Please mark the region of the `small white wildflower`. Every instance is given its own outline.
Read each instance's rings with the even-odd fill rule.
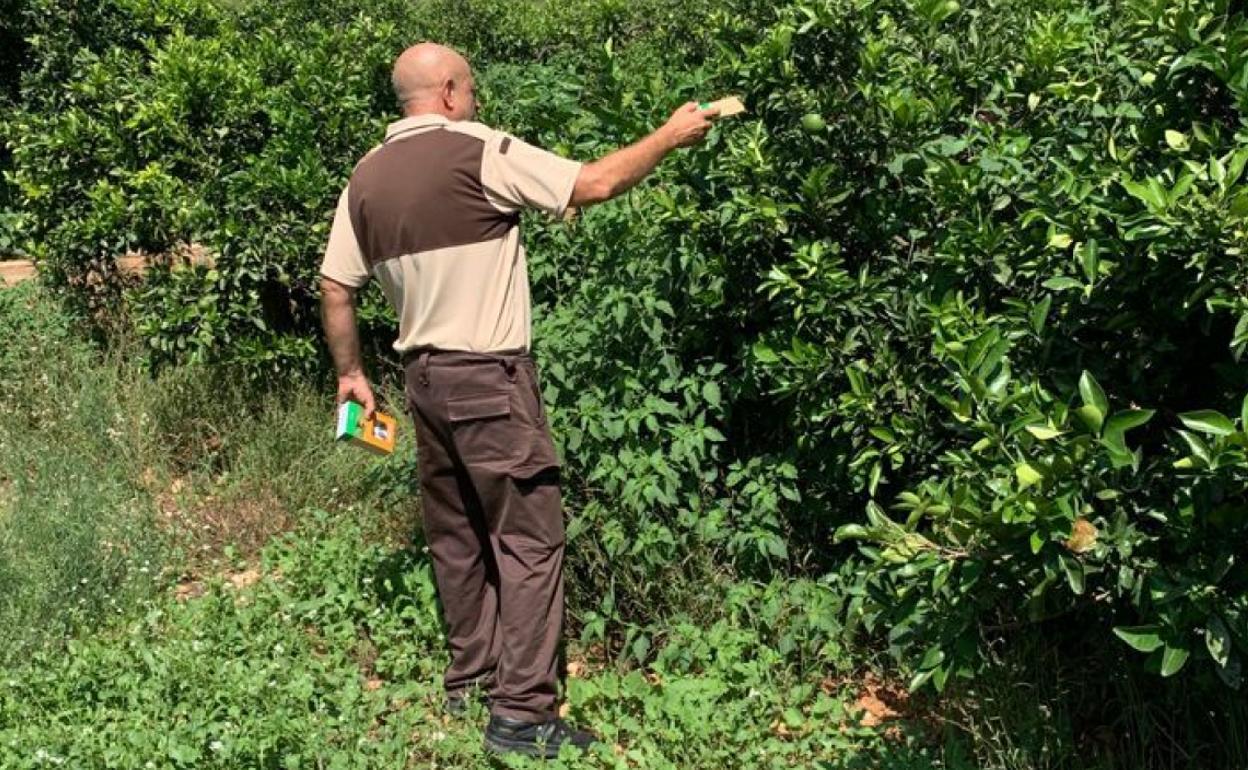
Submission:
[[[224,749],[224,745],[222,741],[218,740],[214,740],[209,744],[209,748],[215,752],[220,752]]]

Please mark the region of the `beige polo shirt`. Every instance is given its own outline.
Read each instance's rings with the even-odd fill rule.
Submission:
[[[384,142],[361,159],[340,197],[320,273],[344,285],[359,288],[374,276],[399,316],[399,332],[393,347],[400,352],[421,348],[483,352],[531,348],[530,294],[526,260],[519,227],[519,211],[532,207],[560,217],[567,206],[582,164],[544,151],[507,134],[474,122],[454,122],[441,115],[425,114],[402,119],[389,125]]]

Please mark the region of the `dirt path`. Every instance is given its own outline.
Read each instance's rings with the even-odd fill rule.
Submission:
[[[0,285],[12,285],[35,278],[37,273],[34,263],[29,260],[7,260],[0,262]]]

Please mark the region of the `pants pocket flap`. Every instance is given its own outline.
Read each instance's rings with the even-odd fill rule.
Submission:
[[[504,417],[510,416],[511,411],[510,392],[500,392],[476,394],[452,397],[447,400],[448,420],[453,423]]]

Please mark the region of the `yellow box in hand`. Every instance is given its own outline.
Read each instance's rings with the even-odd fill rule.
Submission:
[[[372,419],[365,419],[363,405],[353,401],[347,401],[339,405],[336,437],[337,441],[348,441],[376,454],[387,455],[393,452],[398,428],[397,419],[376,409]]]
[[[714,108],[718,110],[718,114],[715,119],[720,119],[737,115],[746,112],[746,108],[742,100],[737,96],[728,96],[712,102],[704,102],[699,104],[699,108],[703,110]]]

